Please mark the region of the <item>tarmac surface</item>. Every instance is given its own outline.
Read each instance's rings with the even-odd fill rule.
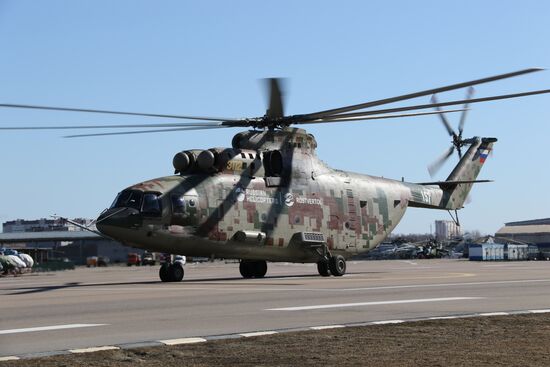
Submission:
[[[132,345],[185,338],[243,334],[316,327],[452,316],[550,309],[550,262],[471,262],[463,260],[348,261],[348,273],[343,277],[320,278],[313,264],[270,264],[266,279],[241,279],[237,263],[226,264],[222,262],[185,265],[186,277],[182,283],[161,283],[158,279],[158,267],[129,267],[116,266],[95,269],[81,268],[69,271],[0,278],[0,356],[37,356],[57,351],[112,345]]]

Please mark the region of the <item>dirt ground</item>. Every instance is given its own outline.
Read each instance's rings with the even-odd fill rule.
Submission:
[[[280,334],[260,337],[210,341],[200,344],[108,351],[75,355],[65,355],[0,363],[0,366],[148,366],[298,366],[469,366],[550,366],[550,314],[526,315],[423,321],[389,325],[382,325]]]

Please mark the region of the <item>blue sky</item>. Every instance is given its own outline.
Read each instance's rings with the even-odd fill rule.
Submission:
[[[288,114],[312,112],[537,66],[550,67],[550,3],[542,1],[413,1],[271,1],[0,1],[0,102],[21,103],[180,114],[237,117],[261,116],[265,111],[265,99],[258,79],[275,76],[287,78],[287,107]],[[150,178],[171,174],[173,153],[184,149],[229,146],[236,129],[81,139],[61,139],[62,132],[4,132],[0,133],[1,175],[0,186],[4,199],[0,207],[0,222],[13,219],[46,217],[54,213],[70,216],[95,217],[126,186]],[[550,216],[548,141],[550,134],[550,94],[513,100],[472,105],[464,135],[494,136],[500,139],[480,178],[494,179],[496,183],[479,185],[472,191],[472,202],[459,214],[465,229],[493,233],[505,222]],[[428,116],[395,120],[308,126],[319,142],[318,155],[333,167],[414,182],[430,180],[426,166],[449,146],[449,138],[436,116]],[[137,123],[159,121],[152,119],[36,111],[0,110],[0,126],[19,125]],[[550,70],[477,87],[476,97],[550,88]],[[447,212],[410,209],[395,232],[428,232],[434,219],[448,219]],[[444,179],[457,160],[454,156],[437,177]],[[464,91],[439,96],[441,100],[463,97]],[[427,103],[428,97],[411,102]],[[448,117],[457,125],[459,116]]]

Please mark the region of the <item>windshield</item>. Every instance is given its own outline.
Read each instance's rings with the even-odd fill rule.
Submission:
[[[143,192],[136,190],[124,190],[118,194],[115,200],[111,206],[111,208],[128,207],[140,210],[143,197]]]
[[[115,200],[111,206],[111,208],[132,208],[140,211],[147,216],[161,216],[162,210],[159,193],[144,192],[137,190],[124,190],[118,194]]]

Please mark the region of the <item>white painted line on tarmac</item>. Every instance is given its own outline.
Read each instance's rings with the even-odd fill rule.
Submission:
[[[197,337],[193,337],[189,338],[182,338],[176,339],[162,340],[158,341],[166,345],[173,345],[188,344],[192,344],[206,342],[207,340],[203,338]]]
[[[467,286],[486,285],[509,284],[539,283],[542,282],[550,282],[550,279],[529,279],[525,280],[520,280],[498,281],[475,282],[453,283],[420,284],[412,285],[381,286],[377,287],[344,288],[336,289],[330,289],[331,292],[338,291],[357,291],[374,290],[397,289],[408,289],[421,288],[444,287],[462,287]],[[298,290],[310,290],[308,289],[295,289]]]
[[[250,337],[261,336],[277,334],[279,332],[275,331],[262,331],[260,332],[242,333],[238,335],[240,335],[244,337]]]
[[[324,326],[318,326],[310,327],[311,330],[325,330],[339,328],[343,328],[346,326],[344,325],[326,325]]]
[[[356,303],[334,304],[317,305],[307,306],[301,306],[278,308],[264,309],[267,311],[291,311],[314,310],[320,309],[341,308],[352,307],[369,306],[380,305],[403,304],[416,303],[439,302],[451,301],[480,299],[484,297],[449,297],[447,298],[435,298],[417,299],[399,300],[385,301],[363,302]]]
[[[26,328],[14,329],[0,330],[0,335],[9,334],[19,333],[32,332],[42,331],[59,330],[67,329],[80,328],[100,326],[109,325],[107,324],[63,324],[61,325],[57,325],[38,327]]]
[[[550,313],[550,309],[540,309],[536,310],[528,310],[528,312],[533,313]]]
[[[457,319],[462,317],[460,316],[440,316],[436,317],[431,317],[427,318],[430,320],[444,320]]]
[[[113,346],[102,346],[98,347],[94,347],[78,349],[73,349],[69,350],[69,352],[74,354],[89,353],[101,351],[115,350],[119,350],[120,348],[121,347]]]
[[[371,324],[375,325],[379,325],[396,324],[403,323],[406,321],[402,320],[386,320],[382,321],[376,321],[371,323]]]
[[[479,313],[478,316],[506,316],[510,314],[506,312],[490,312],[488,313]]]
[[[4,361],[8,361],[19,360],[20,358],[16,356],[7,356],[3,357],[0,357],[0,362]]]

